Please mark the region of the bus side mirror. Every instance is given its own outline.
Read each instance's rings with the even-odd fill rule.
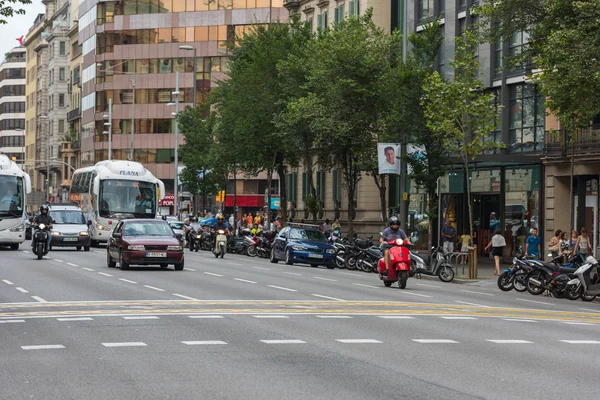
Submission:
[[[99,195],[100,180],[99,177],[95,177],[93,183],[93,192],[95,195]]]

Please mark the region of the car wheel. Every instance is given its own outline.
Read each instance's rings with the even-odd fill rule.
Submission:
[[[175,264],[175,270],[180,271],[184,269],[184,260],[182,260],[182,262],[178,264]]]
[[[310,266],[314,268],[318,268],[318,264],[311,264]]]
[[[113,268],[116,267],[116,263],[112,258],[109,252],[107,247],[107,265],[109,268]]]
[[[285,252],[285,263],[288,265],[293,265],[293,262],[291,254],[289,247]]]
[[[15,244],[11,244],[10,247],[11,250],[18,250],[19,248],[19,244],[17,243]]]
[[[334,269],[335,267],[335,265],[333,264],[328,264],[326,265],[327,269]]]
[[[278,263],[279,260],[275,257],[275,250],[273,247],[271,250],[270,258],[270,262],[273,263]]]
[[[121,270],[125,270],[129,269],[129,264],[124,261],[124,257],[122,252],[121,252],[119,260],[120,268]]]
[[[76,246],[76,250],[79,251],[83,248],[80,246]]]
[[[89,252],[90,250],[90,246],[84,246],[84,248],[83,248],[85,252]]]

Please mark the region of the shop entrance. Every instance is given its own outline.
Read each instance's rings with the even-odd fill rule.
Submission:
[[[472,194],[473,220],[474,228],[473,229],[477,231],[477,245],[479,255],[483,255],[485,246],[488,244],[496,229],[501,228],[500,220],[501,214],[500,212],[501,202],[500,194]]]

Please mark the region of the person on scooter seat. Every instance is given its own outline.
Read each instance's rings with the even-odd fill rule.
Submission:
[[[389,270],[390,256],[390,252],[389,250],[392,246],[386,243],[389,241],[397,239],[405,239],[408,237],[405,233],[400,227],[400,223],[399,219],[395,215],[389,219],[389,227],[385,228],[380,239],[384,253],[384,260],[386,268],[386,271]]]
[[[213,233],[218,231],[219,230],[224,230],[226,235],[229,235],[229,231],[226,225],[225,224],[223,215],[219,214],[217,217],[217,222],[214,224],[212,229]]]
[[[40,214],[34,218],[34,225],[38,226],[42,224],[46,225],[50,230],[54,222],[49,213],[49,205],[44,204],[39,208]],[[50,249],[51,240],[51,236],[49,233],[48,238],[47,248]],[[31,245],[34,249],[35,242],[33,239]]]

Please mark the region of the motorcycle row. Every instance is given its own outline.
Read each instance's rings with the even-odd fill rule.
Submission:
[[[570,256],[566,259],[561,255],[548,262],[532,259],[518,255],[513,260],[511,268],[505,270],[498,278],[498,287],[503,291],[515,290],[519,292],[527,291],[533,295],[545,294],[557,298],[565,298],[573,300],[593,301],[600,292],[600,267],[598,261],[589,255],[584,261],[580,254]]]
[[[229,253],[245,255],[252,257],[269,258],[273,239],[275,236],[275,232],[262,232],[256,235],[252,235],[250,230],[243,230],[240,235],[221,236],[218,231],[216,235],[207,228],[200,231],[189,230],[186,234],[186,244],[190,251],[198,252],[199,250],[210,251],[214,251],[216,256],[223,258],[225,252]],[[225,245],[221,242],[226,241]]]

